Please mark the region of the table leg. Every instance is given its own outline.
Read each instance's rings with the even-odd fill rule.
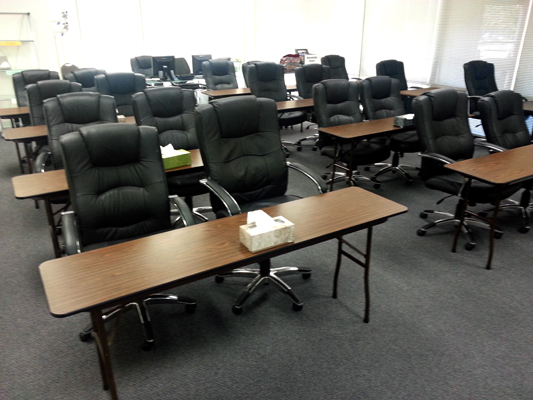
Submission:
[[[499,209],[501,200],[501,196],[499,194],[498,196],[495,205],[494,211],[492,217],[490,224],[489,253],[489,255],[486,267],[487,270],[490,270],[492,262],[494,249],[495,245],[495,238],[494,238],[497,219]]]
[[[44,203],[48,221],[51,236],[54,250],[55,258],[61,258],[61,252],[57,235],[57,231],[53,212],[50,201],[48,199],[44,199]]]
[[[335,140],[334,151],[334,157],[332,167],[332,173],[330,181],[330,192],[333,191],[333,186],[335,179],[336,168],[338,159],[338,142],[339,141]]]
[[[466,210],[468,202],[468,198],[471,185],[472,181],[472,178],[468,178],[460,200],[459,206],[460,210],[459,212],[460,216],[460,220],[455,232],[454,237],[452,248],[452,252],[456,252],[457,245],[459,236],[463,226],[466,215]]]
[[[25,172],[21,155],[18,143],[16,142],[14,142],[16,148],[18,160],[19,161],[19,165],[21,170],[21,174],[25,174]]]
[[[109,347],[101,310],[99,309],[91,310],[91,317],[93,330],[93,334],[96,344],[103,384],[103,390],[110,390],[111,398],[114,400],[118,400],[118,395],[114,378],[110,356]]]
[[[28,173],[33,173],[33,161],[32,163],[33,158],[31,148],[31,143],[24,143],[24,146],[26,158],[26,162],[28,166]]]

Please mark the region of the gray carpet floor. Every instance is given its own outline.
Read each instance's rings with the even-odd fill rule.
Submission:
[[[501,213],[500,224],[506,233],[496,243],[496,252],[491,272],[484,269],[488,251],[488,233],[476,228],[477,247],[466,252],[462,238],[457,253],[451,253],[452,228],[437,229],[420,238],[415,231],[425,223],[418,214],[427,207],[453,211],[456,202],[451,198],[436,206],[441,194],[427,189],[417,176],[412,186],[406,186],[401,176],[390,174],[383,177],[379,190],[363,182],[359,186],[410,207],[408,213],[393,218],[374,229],[371,281],[371,312],[369,324],[362,323],[364,304],[361,268],[345,260],[341,273],[338,299],[331,298],[336,242],[331,241],[274,259],[273,264],[311,266],[314,275],[308,281],[295,276],[285,278],[306,304],[301,311],[293,312],[290,300],[272,285],[265,286],[248,301],[242,315],[234,316],[230,308],[246,282],[240,279],[227,279],[219,285],[211,278],[178,288],[173,292],[197,298],[198,306],[194,315],[174,306],[153,306],[151,312],[157,343],[150,352],[141,351],[142,333],[134,312],[123,314],[112,347],[112,360],[120,398],[129,400],[208,399],[460,399],[533,399],[533,290],[532,233],[519,234],[520,219],[516,213]],[[78,334],[88,321],[86,313],[58,320],[49,314],[37,265],[54,257],[43,207],[36,209],[32,201],[15,199],[10,179],[19,174],[14,145],[0,139],[0,400],[66,399],[87,400],[110,398],[102,389],[94,342],[80,343]],[[302,163],[320,172],[326,171],[330,161],[306,146],[300,153],[292,148],[289,160]],[[291,173],[293,194],[310,195],[314,189],[301,177]],[[298,129],[284,131],[285,138],[294,139],[303,136]],[[418,155],[407,154],[403,162],[418,165]],[[359,232],[349,236],[356,243],[363,243],[364,234]],[[208,203],[205,195],[196,204]]]

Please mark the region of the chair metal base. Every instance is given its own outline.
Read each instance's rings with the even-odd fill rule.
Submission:
[[[506,199],[506,204],[500,204],[499,209],[500,211],[503,210],[507,211],[518,210],[520,211],[523,224],[518,230],[521,233],[527,233],[530,229],[530,224],[531,216],[533,212],[533,203],[530,203],[531,197],[531,193],[529,189],[525,189],[522,194],[520,201],[518,201],[511,199]],[[484,211],[484,213],[488,213],[494,211],[494,208]]]
[[[412,183],[413,179],[409,173],[405,170],[408,169],[418,171],[420,168],[404,164],[400,164],[399,161],[401,154],[397,153],[394,153],[392,163],[377,163],[372,166],[379,166],[384,167],[374,174],[373,178],[376,178],[381,175],[388,172],[392,172],[394,173],[399,172],[403,174],[406,180],[406,184],[408,185]]]
[[[345,181],[349,185],[353,185],[357,186],[357,181],[367,181],[373,183],[373,187],[377,189],[381,187],[381,183],[375,176],[371,177],[364,176],[357,170],[353,170],[350,177],[346,172],[342,172],[336,171],[334,177],[330,171],[321,175],[324,180],[326,180],[326,185],[330,185],[335,182],[341,181]],[[342,169],[348,170],[349,169],[344,167],[337,165]]]
[[[307,268],[295,267],[286,266],[286,267],[271,268],[271,264],[270,260],[266,260],[259,263],[259,268],[239,268],[227,273],[217,275],[215,280],[219,283],[223,281],[225,277],[239,277],[252,278],[252,280],[242,292],[233,306],[232,310],[234,314],[238,315],[242,313],[243,309],[243,305],[253,292],[263,283],[274,282],[279,290],[288,295],[293,300],[293,310],[297,311],[301,310],[303,306],[303,302],[279,276],[294,274],[301,274],[304,279],[311,277],[311,269]]]
[[[122,306],[116,307],[110,310],[105,315],[101,316],[104,323],[116,318],[129,307],[135,308],[137,312],[143,331],[145,341],[141,345],[142,350],[148,350],[152,348],[155,342],[154,335],[148,308],[148,304],[178,304],[185,305],[186,312],[193,313],[196,307],[196,300],[183,296],[177,296],[169,294],[154,294],[140,302],[132,302]],[[93,332],[92,324],[89,324],[79,335],[81,341],[85,342],[92,336]]]
[[[429,214],[435,214],[442,215],[446,217],[429,223],[425,225],[417,231],[417,236],[424,236],[429,229],[439,226],[452,224],[456,227],[460,224],[460,219],[453,214],[435,210],[425,210],[419,214],[421,218],[426,219]],[[466,250],[472,250],[477,244],[472,235],[470,228],[470,226],[476,226],[490,230],[490,225],[482,221],[472,218],[465,218],[464,224],[461,228],[462,233],[466,236],[467,240],[465,247]],[[499,229],[495,229],[495,238],[500,238],[504,232]]]

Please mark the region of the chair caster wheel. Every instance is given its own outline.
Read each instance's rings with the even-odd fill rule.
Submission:
[[[194,313],[197,305],[196,303],[190,303],[192,304],[187,304],[185,305],[185,309],[186,313],[190,314]]]
[[[411,180],[406,180],[405,183],[406,186],[411,186],[413,183],[413,181]]]
[[[79,335],[80,341],[85,342],[89,341],[92,336],[91,333],[87,332],[80,332]]]
[[[293,303],[292,307],[293,311],[298,311],[302,310],[303,306],[303,304],[299,304]]]
[[[370,167],[366,166],[365,168],[364,166],[364,171],[370,171]]]
[[[311,276],[311,272],[307,273],[302,273],[302,278],[305,279],[309,279]]]
[[[428,214],[424,212],[421,212],[419,215],[420,218],[425,219],[428,217]]]
[[[321,175],[322,179],[326,180],[327,179],[327,175],[322,175],[322,177]]]
[[[470,243],[466,243],[464,247],[465,247],[465,250],[470,251],[474,249],[475,245],[475,244]]]
[[[302,151],[302,147],[301,146],[297,146],[296,149],[298,151]]]
[[[520,227],[518,230],[518,232],[524,234],[528,232],[530,228],[528,227]]]
[[[376,183],[372,186],[376,189],[379,189],[381,187],[381,183]]]
[[[317,147],[315,145],[312,149],[312,151],[317,151]]]
[[[483,211],[478,213],[480,214],[479,215],[483,217],[487,217],[488,213],[489,212]]]
[[[243,310],[242,307],[233,306],[232,309],[232,311],[234,315],[238,315],[242,314]]]
[[[503,233],[501,232],[494,232],[494,238],[496,239],[500,239],[502,237]]]
[[[222,283],[224,281],[224,277],[219,275],[216,275],[215,278],[215,282],[218,283]]]
[[[417,230],[417,235],[420,236],[425,236],[426,232],[426,231],[422,229],[418,229],[420,230]]]
[[[145,341],[145,342],[141,344],[141,349],[144,351],[149,351],[153,348],[154,344],[154,342],[153,341],[147,342],[149,341]]]

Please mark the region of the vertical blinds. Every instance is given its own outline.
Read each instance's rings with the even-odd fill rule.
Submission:
[[[382,60],[393,58],[404,61],[408,81],[461,88],[465,88],[463,64],[472,60],[483,60],[495,64],[496,80],[499,89],[514,89],[526,96],[533,93],[532,63],[533,59],[533,28],[528,29],[531,0],[410,0],[406,1],[384,0],[367,0],[366,4],[361,71],[362,76],[375,76],[375,64]]]

